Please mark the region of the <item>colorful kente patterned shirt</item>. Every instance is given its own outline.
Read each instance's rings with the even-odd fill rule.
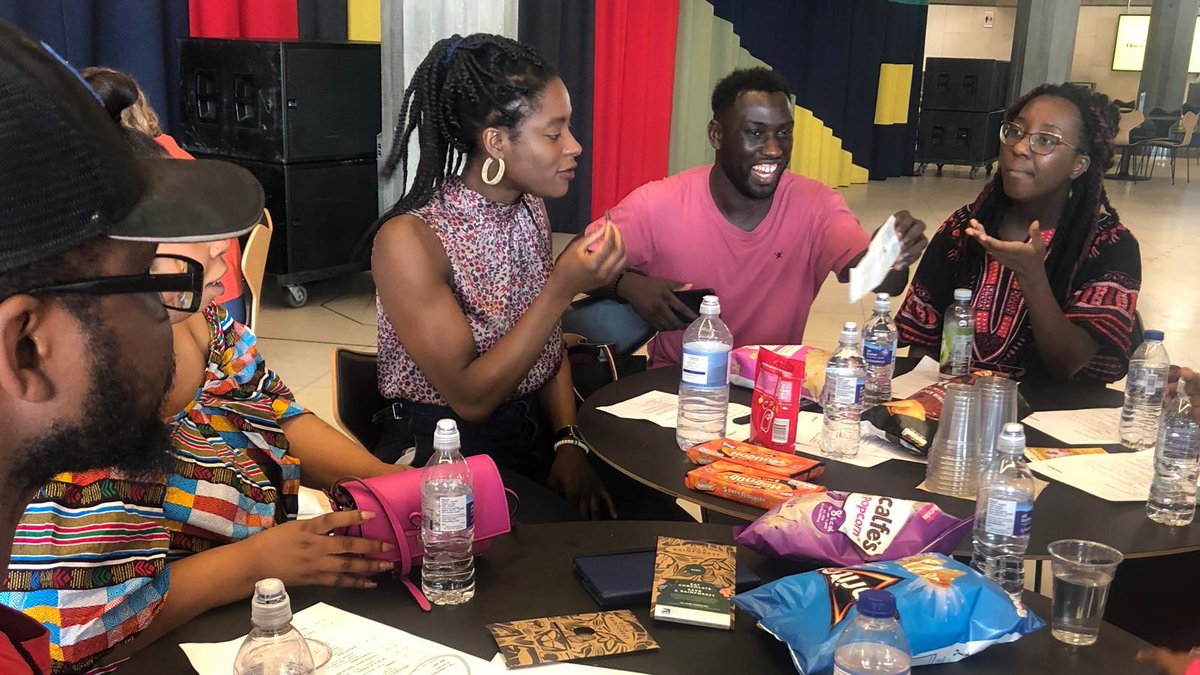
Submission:
[[[967,205],[952,214],[930,241],[897,317],[900,343],[940,350],[943,313],[953,302],[954,288],[970,288],[974,294],[975,330],[974,359],[979,364],[1004,370],[1043,373],[1047,370],[1039,358],[1026,303],[1014,273],[989,255],[979,257],[979,265],[970,265],[965,258],[966,234],[973,207]],[[1077,381],[1112,382],[1125,377],[1133,347],[1132,336],[1141,281],[1140,248],[1132,233],[1105,213],[1099,224],[1098,233],[1076,273],[1073,291],[1063,310],[1068,320],[1086,330],[1100,347],[1095,357],[1076,374]],[[1048,255],[1056,243],[1056,229],[1042,232]]]
[[[479,355],[491,350],[526,313],[546,285],[554,266],[549,222],[539,199],[525,194],[513,205],[494,202],[468,188],[459,177],[450,177],[428,203],[412,212],[433,230],[441,242],[452,269],[451,288],[470,327]],[[393,326],[394,322],[419,320],[419,317],[388,317],[377,295],[378,329],[378,371],[380,392],[384,397],[438,405],[447,404],[399,341]],[[513,399],[539,390],[558,373],[565,350],[561,329],[556,327],[530,371],[514,393]]]
[[[258,354],[255,335],[215,304],[204,311],[210,332],[210,347],[204,380],[191,404],[167,423],[171,426],[170,469],[163,479],[131,480],[111,470],[59,474],[41,489],[25,511],[17,529],[2,602],[42,622],[49,629],[54,672],[82,672],[115,647],[145,630],[161,608],[169,586],[169,561],[247,537],[296,516],[300,461],[291,456],[279,424],[303,413],[291,393]]]

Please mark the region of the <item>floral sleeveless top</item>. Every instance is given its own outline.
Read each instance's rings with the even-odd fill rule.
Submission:
[[[452,266],[451,288],[469,324],[479,355],[493,348],[519,321],[546,285],[554,265],[549,222],[539,199],[525,194],[515,205],[496,203],[467,188],[460,178],[451,176],[427,204],[411,212],[435,231]],[[397,338],[393,325],[377,295],[379,390],[384,397],[438,405],[447,405]],[[561,329],[555,328],[533,367],[514,393],[513,398],[524,396],[540,389],[557,374],[565,351]],[[420,321],[419,317],[395,317],[400,321]]]

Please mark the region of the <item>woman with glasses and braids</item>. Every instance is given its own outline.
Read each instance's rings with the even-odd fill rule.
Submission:
[[[555,262],[543,199],[566,194],[582,149],[570,130],[571,104],[567,90],[553,68],[533,49],[498,35],[475,34],[444,39],[435,44],[413,75],[404,97],[393,143],[383,171],[388,177],[399,171],[405,194],[381,218],[373,242],[373,270],[378,292],[379,388],[391,404],[382,414],[382,437],[375,454],[388,459],[415,445],[417,467],[431,457],[433,431],[439,418],[457,419],[465,455],[487,453],[501,465],[557,490],[584,516],[616,515],[611,499],[588,458],[586,445],[576,430],[574,395],[559,318],[577,294],[609,284],[625,266],[624,246],[616,229],[608,224],[574,240]],[[415,135],[420,153],[410,176],[410,141]]]
[[[1002,125],[999,171],[974,202],[953,213],[930,242],[897,318],[901,343],[910,345],[912,356],[939,354],[943,313],[952,303],[955,288],[970,288],[974,294],[975,331],[974,360],[979,364],[1033,376],[1111,383],[1125,376],[1133,347],[1136,306],[1141,283],[1140,251],[1136,239],[1122,224],[1105,191],[1102,174],[1112,165],[1118,112],[1108,98],[1068,84],[1044,85],[1030,91],[1010,108]]]

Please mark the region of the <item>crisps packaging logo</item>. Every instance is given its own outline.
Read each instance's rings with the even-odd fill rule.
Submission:
[[[831,628],[841,623],[857,601],[858,595],[867,590],[883,590],[900,582],[900,577],[873,571],[858,569],[824,568],[817,571],[823,576],[828,586],[831,609]]]

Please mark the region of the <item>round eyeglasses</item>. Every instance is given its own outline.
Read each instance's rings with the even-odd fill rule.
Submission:
[[[1017,145],[1022,138],[1028,137],[1030,150],[1036,154],[1045,156],[1051,154],[1061,144],[1080,152],[1080,148],[1065,141],[1061,135],[1053,132],[1040,132],[1028,133],[1025,129],[1015,122],[1003,122],[1000,127],[999,137],[1003,144],[1011,147]]]

